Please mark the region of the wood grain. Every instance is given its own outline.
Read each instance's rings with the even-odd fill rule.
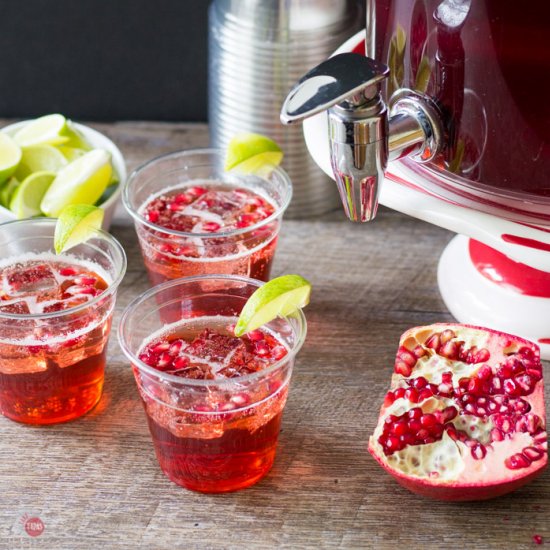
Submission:
[[[376,223],[365,226],[346,222],[339,211],[316,220],[285,221],[273,273],[299,272],[312,281],[315,293],[307,312],[309,331],[307,341],[299,356],[284,417],[277,459],[271,474],[256,486],[238,493],[209,496],[191,493],[169,482],[159,471],[130,369],[112,333],[104,396],[96,409],[76,422],[43,428],[20,425],[0,417],[0,548],[86,549],[91,548],[377,548],[533,548],[532,535],[541,534],[550,544],[550,476],[547,472],[535,482],[512,495],[489,502],[458,504],[432,502],[415,496],[398,486],[365,452],[389,378],[399,335],[410,326],[451,319],[436,289],[436,267],[440,252],[453,235],[446,231],[382,208]],[[204,125],[123,123],[94,126],[114,139],[125,155],[130,169],[157,154],[207,143],[207,129]],[[114,332],[123,307],[148,287],[133,228],[121,216],[112,231],[129,253],[128,271],[119,293]],[[26,513],[42,518],[46,528],[36,539],[21,533],[19,519]]]

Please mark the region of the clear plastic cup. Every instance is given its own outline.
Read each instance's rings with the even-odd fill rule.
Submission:
[[[0,285],[0,412],[12,420],[33,424],[48,424],[72,420],[86,413],[96,405],[102,394],[107,345],[117,289],[125,273],[126,259],[124,251],[116,239],[102,231],[98,231],[86,242],[57,257],[53,247],[56,219],[36,218],[0,224],[0,271],[2,278]],[[72,290],[66,286],[74,282],[71,266],[101,277],[108,286],[100,295],[87,297],[88,301],[67,309],[57,309],[62,292],[87,292],[86,288],[73,284]],[[27,299],[17,298],[18,293],[50,291],[52,300],[34,303],[25,313],[16,313],[18,304],[27,304]],[[29,269],[29,261],[38,260],[44,267]],[[59,261],[67,266],[62,270],[66,277],[58,273]]]
[[[290,201],[293,187],[288,176],[281,168],[273,168],[268,175],[237,175],[223,171],[224,152],[213,149],[198,149],[172,153],[153,159],[136,170],[129,178],[123,190],[123,201],[126,208],[133,217],[145,265],[153,285],[177,278],[207,274],[229,274],[246,276],[264,281],[268,280],[277,242],[282,216]],[[252,191],[272,204],[274,211],[270,216],[247,227],[228,229],[215,232],[185,232],[166,228],[151,222],[144,214],[143,209],[152,198],[162,193],[200,185],[209,186],[221,185]]]
[[[202,492],[227,492],[250,486],[265,476],[273,464],[279,431],[295,357],[306,337],[306,321],[302,311],[272,321],[263,327],[287,349],[286,355],[263,370],[233,378],[191,379],[160,371],[139,360],[145,343],[160,331],[181,334],[189,324],[216,329],[234,323],[248,298],[263,283],[244,277],[214,275],[179,279],[153,288],[132,302],[124,312],[119,329],[119,343],[131,363],[145,411],[157,457],[162,471],[174,482],[186,488]],[[172,323],[166,325],[167,317]]]

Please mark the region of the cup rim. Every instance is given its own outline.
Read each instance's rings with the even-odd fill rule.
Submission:
[[[116,292],[126,272],[127,266],[127,258],[124,249],[117,239],[107,232],[101,229],[93,231],[96,235],[111,243],[120,256],[121,265],[116,276],[106,290],[91,300],[79,305],[55,312],[31,314],[16,314],[0,312],[0,318],[4,318],[16,320],[50,319],[65,316],[63,315],[77,313],[86,309]],[[51,225],[56,223],[57,219],[45,217],[38,217],[18,220],[1,223],[0,228],[17,225],[34,224],[34,222],[44,222]]]
[[[233,385],[237,382],[251,382],[262,378],[276,371],[284,365],[295,358],[304,343],[307,332],[307,323],[306,318],[302,310],[298,309],[296,313],[299,326],[299,332],[298,337],[294,345],[285,356],[266,368],[257,372],[240,376],[238,378],[216,379],[211,380],[184,378],[163,372],[152,367],[143,362],[129,348],[123,333],[129,317],[138,306],[158,293],[181,284],[209,280],[225,280],[241,282],[254,285],[258,288],[265,284],[265,282],[245,276],[213,274],[178,278],[153,287],[132,300],[122,313],[117,330],[117,335],[120,348],[129,360],[131,365],[134,365],[142,371],[157,378],[181,385],[187,385],[199,387],[226,386]]]
[[[214,238],[221,238],[244,234],[253,231],[262,227],[281,217],[288,207],[292,198],[293,190],[291,179],[287,172],[278,166],[273,168],[273,172],[279,175],[285,183],[287,188],[287,192],[280,207],[277,207],[273,214],[257,223],[243,228],[230,229],[226,231],[201,233],[185,232],[167,228],[153,223],[148,220],[137,211],[132,205],[130,199],[130,188],[134,181],[144,170],[157,163],[173,158],[210,154],[223,155],[224,151],[218,148],[189,148],[191,149],[180,150],[164,154],[153,158],[134,169],[124,183],[122,191],[122,201],[127,212],[138,222],[146,226],[150,229],[156,231],[185,238],[199,238],[203,239]],[[173,170],[167,173],[175,172]]]

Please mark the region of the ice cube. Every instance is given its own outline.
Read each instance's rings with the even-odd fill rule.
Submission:
[[[37,264],[23,265],[17,264],[9,268],[5,273],[6,280],[9,293],[14,295],[21,294],[35,294],[38,292],[44,292],[57,289],[57,280],[50,266],[46,264],[39,263]]]

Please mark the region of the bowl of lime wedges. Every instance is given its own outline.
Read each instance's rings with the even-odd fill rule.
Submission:
[[[71,121],[59,114],[52,114],[35,119],[12,124],[0,130],[0,223],[13,220],[39,216],[57,217],[64,207],[71,204],[86,204],[100,206],[104,211],[103,228],[108,230],[127,175],[124,160],[120,151],[110,139],[92,128]]]

